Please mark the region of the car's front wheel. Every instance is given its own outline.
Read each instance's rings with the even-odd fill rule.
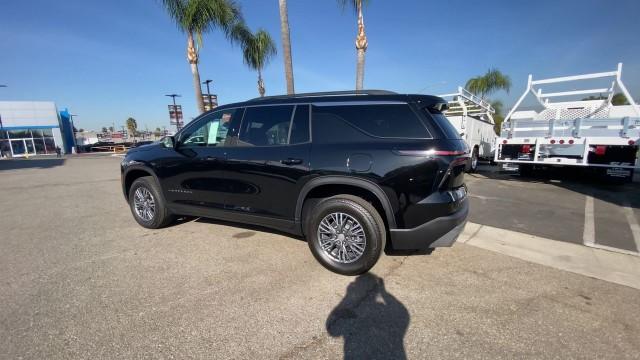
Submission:
[[[173,216],[169,211],[164,202],[154,178],[150,176],[142,177],[135,180],[130,188],[128,197],[131,210],[135,220],[142,226],[146,228],[155,229],[165,227],[173,221]]]
[[[385,246],[386,234],[384,223],[380,215],[370,203],[361,198],[350,195],[337,195],[318,202],[310,212],[305,231],[308,244],[313,255],[323,266],[334,272],[345,275],[356,275],[364,273],[373,267],[378,260]]]

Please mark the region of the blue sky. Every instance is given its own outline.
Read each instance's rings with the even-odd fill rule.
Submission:
[[[614,70],[618,62],[624,62],[623,79],[635,98],[640,97],[640,48],[638,20],[640,0],[539,0],[432,1],[428,0],[372,0],[364,12],[369,41],[364,87],[436,94],[451,92],[469,78],[495,66],[512,77],[512,92],[494,94],[509,107],[524,89],[527,75],[545,77]],[[119,127],[129,115],[137,119],[139,128],[169,125],[166,93],[180,93],[186,121],[197,115],[191,76],[185,56],[185,39],[155,0],[64,0],[26,0],[6,2],[0,7],[0,83],[10,86],[0,90],[0,100],[51,100],[77,114],[78,127],[96,129],[116,123]],[[355,47],[356,20],[353,12],[340,10],[335,0],[288,0],[296,87],[297,92],[349,89],[355,84]],[[240,49],[229,44],[219,33],[205,35],[200,68],[203,80],[210,78],[222,104],[257,97],[256,74],[243,64]],[[263,27],[271,33],[281,50],[277,0],[240,0],[249,27]],[[266,69],[264,76],[268,95],[285,92],[282,58],[279,53]]]

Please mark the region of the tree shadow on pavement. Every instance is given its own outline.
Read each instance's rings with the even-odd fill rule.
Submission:
[[[330,313],[326,321],[326,330],[331,337],[344,337],[344,359],[407,359],[403,342],[410,320],[409,312],[403,304],[386,290],[383,279],[371,273],[367,273],[357,277],[353,282],[348,285],[347,292],[344,298]]]
[[[64,165],[66,159],[58,158],[53,158],[49,159],[8,159],[0,160],[0,171],[21,169],[38,168],[50,168]]]

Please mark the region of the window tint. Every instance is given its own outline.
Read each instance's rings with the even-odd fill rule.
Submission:
[[[429,109],[425,108],[424,111],[430,115],[437,124],[442,130],[446,139],[459,139],[460,135],[455,127],[451,123],[446,116],[439,111],[434,109]]]
[[[348,143],[371,140],[371,138],[355,128],[338,115],[331,112],[327,112],[328,107],[321,107],[313,106],[312,109],[313,113],[312,120],[312,126],[313,142],[318,144],[321,143]]]
[[[247,108],[241,126],[238,145],[251,146],[265,146],[284,145],[288,144],[289,130],[294,106],[285,105],[287,106],[269,106],[251,107]]]
[[[364,105],[332,106],[318,106],[317,112],[334,114],[369,135],[385,138],[429,138],[431,137],[428,131],[420,120],[407,104],[368,104]]]
[[[230,109],[228,110],[222,110],[214,112],[208,115],[200,121],[194,127],[187,129],[181,137],[181,147],[195,147],[218,146],[224,146],[228,133],[232,119],[243,112],[237,109]]]
[[[298,105],[296,107],[293,121],[291,131],[290,144],[304,143],[309,141],[309,105]]]

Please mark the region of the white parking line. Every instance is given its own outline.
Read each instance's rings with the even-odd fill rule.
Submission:
[[[587,246],[591,246],[595,245],[595,232],[594,209],[594,200],[592,196],[588,195],[587,194],[585,202],[585,215],[583,235],[583,244]]]
[[[627,204],[623,208],[629,225],[631,230],[632,234],[636,247],[636,251],[640,253],[640,225],[639,225],[632,208]]]

